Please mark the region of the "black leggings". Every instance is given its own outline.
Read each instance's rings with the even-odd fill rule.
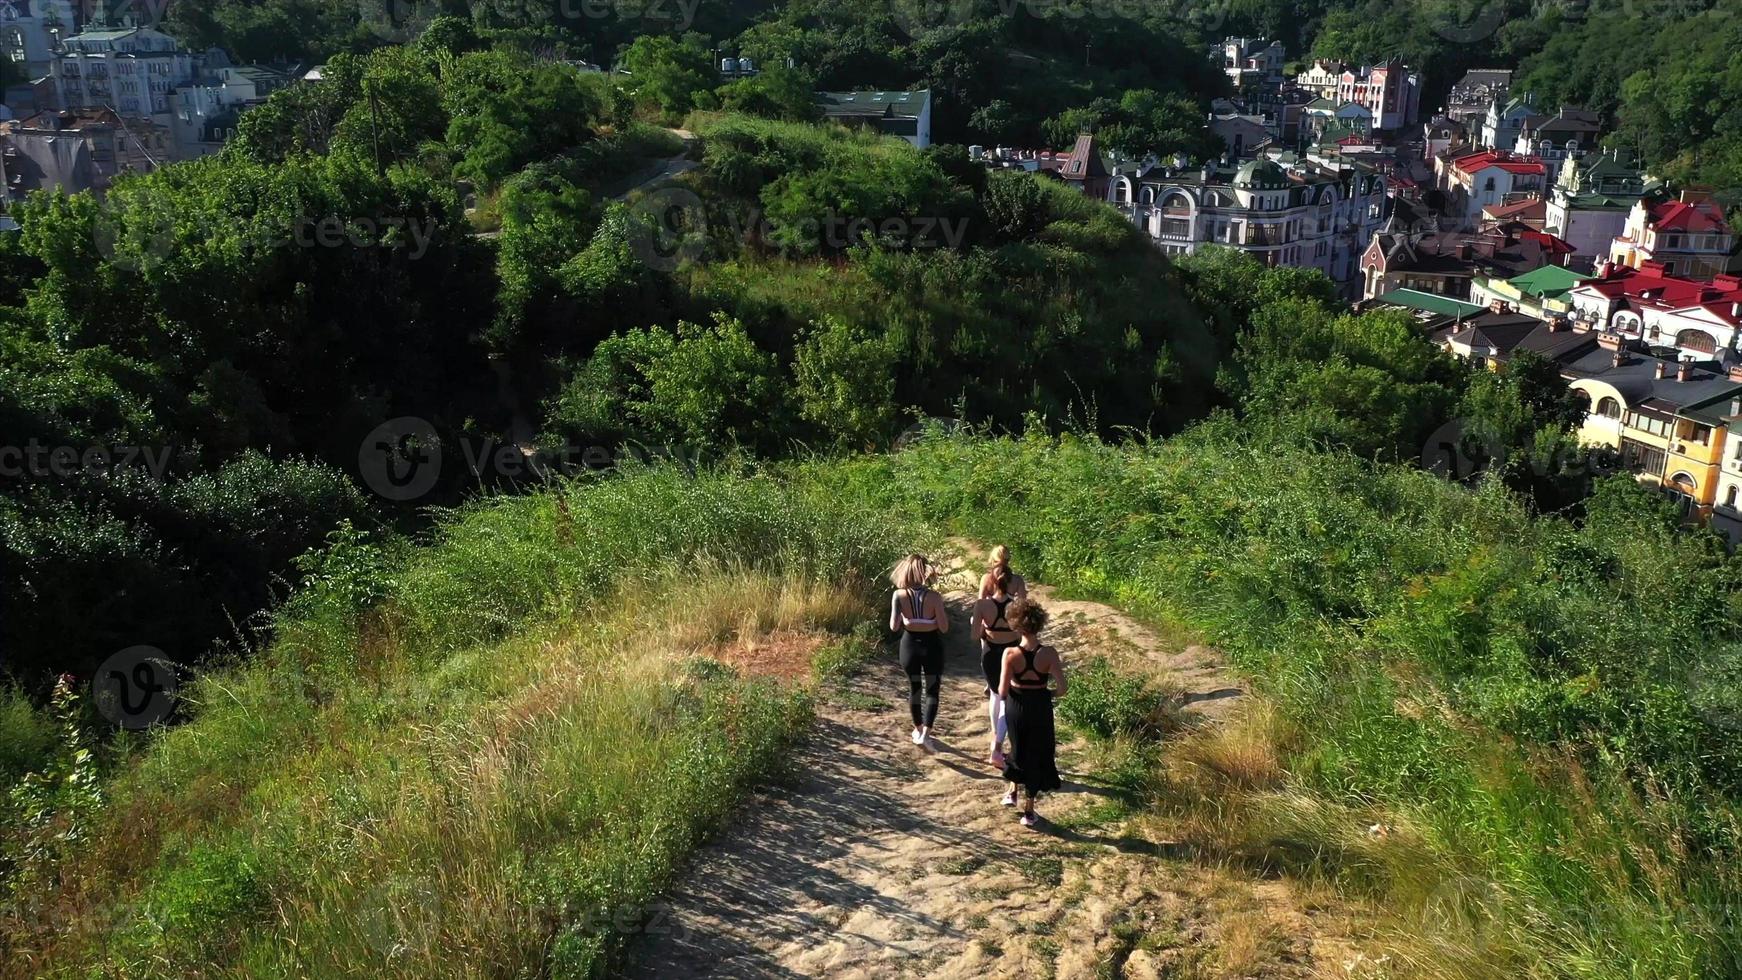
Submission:
[[[916,632],[903,631],[899,645],[899,662],[908,676],[910,691],[910,710],[913,726],[930,728],[934,723],[938,710],[944,657],[941,636],[935,632]]]

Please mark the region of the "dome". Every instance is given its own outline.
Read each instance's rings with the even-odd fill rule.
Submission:
[[[1242,165],[1237,171],[1234,181],[1234,187],[1256,189],[1278,189],[1288,186],[1288,180],[1281,167],[1269,160],[1255,160]]]

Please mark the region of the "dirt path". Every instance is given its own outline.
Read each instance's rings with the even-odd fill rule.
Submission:
[[[1042,829],[1025,830],[999,801],[1006,784],[984,760],[989,729],[976,649],[967,637],[968,590],[947,589],[953,614],[934,752],[909,742],[905,677],[889,656],[867,667],[845,698],[820,708],[816,734],[796,754],[792,784],[757,797],[736,825],[699,853],[688,875],[672,890],[658,930],[638,944],[634,975],[645,977],[1162,977],[1314,976],[1312,947],[1281,885],[1238,877],[1167,856],[1167,846],[1124,834],[1125,805],[1117,792],[1093,772],[1093,748],[1077,742],[1060,746],[1064,791],[1041,801]],[[1210,718],[1238,703],[1240,690],[1208,651],[1194,647],[1172,653],[1155,635],[1108,606],[1056,599],[1036,586],[1054,617],[1047,636],[1071,659],[1093,652],[1143,660],[1169,677],[1198,713]]]

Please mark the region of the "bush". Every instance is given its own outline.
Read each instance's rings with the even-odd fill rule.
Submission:
[[[1058,702],[1058,712],[1064,720],[1099,738],[1111,738],[1118,735],[1157,735],[1167,727],[1168,699],[1141,676],[1117,672],[1105,657],[1092,657],[1081,665],[1071,668],[1068,695]]]

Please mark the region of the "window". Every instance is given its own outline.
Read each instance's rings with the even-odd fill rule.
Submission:
[[[1733,484],[1728,487],[1724,500],[1724,506],[1730,509],[1736,509],[1738,496],[1738,487]]]
[[[1692,496],[1697,488],[1696,480],[1688,473],[1684,471],[1679,471],[1671,477],[1670,484],[1676,491]]]
[[[1668,437],[1671,431],[1671,425],[1669,420],[1658,418],[1638,412],[1628,412],[1624,419],[1624,425],[1655,436]]]
[[[1597,403],[1597,414],[1612,419],[1621,417],[1621,408],[1617,399],[1613,397],[1604,397]],[[1739,450],[1739,456],[1742,456],[1742,450]]]
[[[1628,469],[1634,472],[1661,473],[1666,455],[1662,450],[1628,439],[1623,439],[1621,445],[1622,458]]]

